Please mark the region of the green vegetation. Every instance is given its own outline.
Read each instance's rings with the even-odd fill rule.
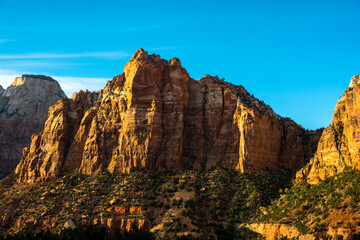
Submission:
[[[319,182],[317,185],[308,185],[305,181],[297,183],[282,195],[279,200],[264,210],[260,221],[273,222],[278,222],[284,224],[296,226],[301,233],[320,233],[326,231],[329,226],[334,228],[343,227],[355,231],[360,218],[359,206],[360,198],[360,172],[356,170],[348,170],[339,174],[335,177],[331,177]]]
[[[153,231],[157,238],[168,239],[243,239],[251,234],[236,229],[236,224],[254,222],[264,208],[279,197],[282,190],[288,188],[293,175],[290,171],[283,169],[273,170],[269,169],[253,174],[241,174],[235,171],[217,167],[206,171],[187,170],[182,172],[168,172],[159,174],[143,172],[133,172],[129,174],[111,174],[105,171],[93,176],[77,174],[70,174],[50,181],[30,184],[26,183],[16,183],[16,175],[11,175],[1,181],[0,186],[0,216],[6,216],[12,219],[24,219],[21,224],[9,226],[7,232],[11,235],[27,232],[47,231],[55,236],[60,236],[65,222],[70,219],[79,224],[85,221],[93,222],[104,219],[102,226],[106,227],[106,219],[125,219],[129,221],[134,221],[132,228],[151,226],[155,227]]]
[[[111,174],[105,171],[93,176],[72,174],[46,182],[34,183],[16,183],[16,175],[11,175],[0,181],[0,216],[3,216],[2,225],[6,225],[4,218],[13,222],[4,227],[8,229],[2,239],[24,239],[23,233],[27,233],[27,239],[66,239],[63,225],[69,218],[77,224],[88,221],[93,222],[102,220],[103,224],[97,224],[93,234],[101,234],[100,227],[110,228],[106,220],[118,219],[131,222],[131,228],[154,228],[148,237],[158,239],[255,239],[259,236],[239,228],[240,224],[258,222],[279,223],[294,226],[303,234],[310,233],[321,237],[330,227],[347,229],[357,236],[360,224],[360,171],[349,170],[320,182],[316,185],[310,185],[305,182],[300,182],[292,185],[294,174],[286,169],[268,169],[252,174],[241,174],[235,171],[218,167],[205,171],[188,170],[181,172],[168,172],[159,174],[143,172],[133,172],[129,174]],[[85,239],[91,231],[80,228],[72,233],[72,239]],[[122,234],[110,235],[106,231],[97,239],[125,239]],[[336,239],[341,239],[342,235],[336,235]],[[39,234],[29,236],[30,232]],[[13,224],[17,219],[20,224]]]

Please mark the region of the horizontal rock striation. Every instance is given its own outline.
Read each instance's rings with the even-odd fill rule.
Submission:
[[[309,163],[301,170],[297,174],[297,180],[301,181],[305,179],[312,184],[316,184],[321,179],[335,175],[338,173],[343,171],[347,168],[356,169],[360,169],[360,94],[359,75],[355,75],[351,80],[350,86],[345,91],[344,96],[340,98],[335,108],[333,118],[332,124],[325,129],[319,141],[316,153]]]
[[[0,95],[0,177],[4,177],[15,169],[21,158],[23,148],[29,144],[32,134],[43,129],[45,122],[47,118],[48,108],[62,98],[66,97],[60,86],[56,81],[49,77],[37,75],[24,75],[21,77],[16,78],[12,84]]]
[[[128,172],[139,169],[153,171],[179,170],[188,168],[203,169],[219,165],[245,172],[256,171],[261,168],[283,166],[293,169],[298,169],[312,157],[322,130],[308,132],[290,119],[280,117],[268,106],[252,96],[241,86],[236,86],[216,77],[206,75],[198,81],[193,80],[182,66],[179,59],[173,58],[167,61],[154,54],[150,55],[140,48],[125,66],[124,72],[107,83],[106,87],[98,92],[78,92],[69,99],[62,99],[49,109],[49,117],[42,132],[32,136],[30,147],[24,149],[22,159],[16,170],[19,175],[19,181],[31,181],[44,180],[70,172],[92,174],[105,170],[112,172]]]

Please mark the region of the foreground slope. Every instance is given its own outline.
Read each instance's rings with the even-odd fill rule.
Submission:
[[[179,170],[191,168],[198,169],[208,169],[217,165],[245,172],[256,171],[265,167],[276,167],[281,165],[291,169],[298,169],[313,155],[321,131],[306,131],[290,119],[280,117],[268,106],[252,96],[241,86],[235,86],[220,79],[206,75],[198,81],[192,80],[177,58],[173,58],[168,61],[162,59],[157,54],[150,55],[140,48],[126,65],[123,73],[107,83],[106,87],[98,92],[80,92],[67,99],[63,99],[49,109],[49,117],[42,132],[33,135],[30,147],[24,149],[23,156],[16,170],[20,181],[36,181],[60,176],[66,173],[76,172],[86,174],[92,174],[105,170],[112,172],[128,172],[138,169],[153,171]]]
[[[188,235],[196,236],[200,239],[253,239],[251,234],[246,231],[237,231],[236,226],[240,223],[252,222],[259,213],[260,206],[265,206],[269,204],[279,196],[279,188],[283,189],[290,186],[292,174],[287,170],[283,169],[263,170],[250,174],[217,167],[206,171],[187,170],[178,172],[154,173],[139,171],[123,174],[111,174],[107,172],[102,172],[93,175],[71,174],[49,181],[30,183],[16,183],[16,176],[12,175],[0,181],[0,234],[10,234],[29,231],[37,233],[44,230],[59,234],[68,221],[78,229],[104,227],[108,232],[123,231],[140,228],[149,230],[155,234],[157,239],[176,239],[175,236]]]
[[[21,158],[23,148],[29,145],[31,135],[43,129],[46,120],[49,107],[54,104],[60,99],[66,97],[59,84],[53,79],[49,77],[36,75],[24,75],[15,79],[13,83],[6,90],[0,89],[0,177],[4,177],[15,169]]]
[[[334,176],[321,180],[316,184],[309,184],[305,181],[298,182],[292,187],[284,191],[279,200],[270,206],[263,209],[263,217],[258,221],[264,223],[251,224],[250,228],[263,235],[267,239],[272,240],[276,238],[286,237],[289,239],[293,237],[301,239],[359,239],[360,235],[360,188],[358,187],[360,183],[360,172],[357,170],[346,170]]]

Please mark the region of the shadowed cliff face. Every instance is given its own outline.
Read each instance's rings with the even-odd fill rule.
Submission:
[[[360,94],[359,75],[355,75],[351,80],[349,87],[345,91],[344,96],[340,98],[335,108],[333,118],[332,124],[325,129],[319,141],[317,152],[311,160],[309,164],[305,166],[302,170],[297,173],[297,180],[300,181],[306,179],[309,183],[313,184],[317,183],[320,179],[324,179],[327,177],[333,176],[338,173],[344,171],[345,168],[360,169]]]
[[[2,88],[0,90],[0,164],[0,177],[3,177],[13,171],[20,160],[22,155],[21,153],[23,148],[29,145],[30,139],[32,134],[43,129],[47,116],[48,108],[59,100],[65,96],[58,83],[50,77],[29,75],[25,75],[15,79],[13,83],[4,92]]]
[[[157,55],[150,55],[140,48],[125,66],[124,72],[108,82],[105,88],[96,93],[82,92],[75,94],[69,99],[63,99],[50,108],[44,131],[32,136],[31,146],[24,149],[22,159],[16,170],[19,175],[19,181],[36,181],[58,176],[68,172],[76,172],[91,174],[104,170],[112,172],[129,172],[136,169],[154,171],[179,170],[192,167],[197,169],[208,168],[219,165],[245,172],[254,171],[266,167],[275,167],[280,165],[293,169],[303,166],[307,160],[311,158],[321,131],[307,131],[289,119],[285,119],[274,113],[270,107],[253,97],[241,86],[235,86],[218,78],[206,75],[198,81],[192,80],[177,58],[173,58],[168,61],[162,59]]]

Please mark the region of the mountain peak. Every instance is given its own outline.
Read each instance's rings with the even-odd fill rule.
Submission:
[[[142,48],[139,48],[134,54],[131,60],[142,59],[147,59],[149,55],[147,54],[149,53]]]
[[[358,74],[359,75],[354,75],[351,79],[349,86],[350,87],[354,87],[354,86],[359,84],[360,82],[360,75]]]
[[[181,62],[178,58],[174,57],[169,60],[162,59],[160,55],[154,54],[149,55],[149,53],[142,48],[139,48],[134,54],[130,61],[132,64],[135,60],[135,62],[139,62],[148,64],[159,65],[166,65],[181,66]]]
[[[25,74],[20,77],[16,77],[9,87],[4,91],[3,96],[10,97],[19,86],[25,85],[29,88],[34,89],[34,91],[43,91],[44,87],[48,85],[49,89],[54,89],[55,92],[59,92],[60,93],[59,97],[65,97],[65,95],[61,89],[57,81],[55,81],[52,77],[41,75],[37,75]],[[24,91],[22,90],[18,90],[19,92]]]
[[[0,125],[2,126],[0,130],[0,178],[13,171],[21,156],[22,149],[30,142],[32,134],[42,129],[48,115],[48,109],[60,99],[66,97],[58,82],[49,77],[41,75],[22,75],[21,77],[17,77],[9,87],[4,91],[0,86]]]

